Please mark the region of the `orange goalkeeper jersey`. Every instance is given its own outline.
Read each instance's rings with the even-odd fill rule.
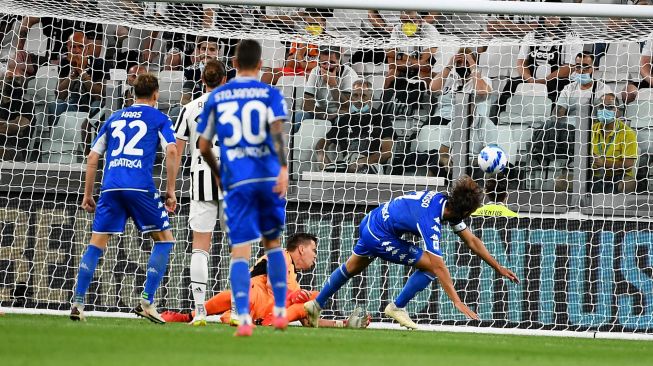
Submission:
[[[267,254],[258,259],[256,263],[252,268],[250,272],[251,280],[251,290],[258,290],[267,292],[269,296],[273,297],[273,292],[268,280],[267,271]],[[289,294],[290,293],[301,289],[298,282],[294,264],[290,255],[286,250],[283,251],[286,262],[287,270],[287,286]]]

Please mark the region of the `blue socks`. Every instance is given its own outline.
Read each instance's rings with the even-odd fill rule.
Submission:
[[[142,299],[148,300],[151,305],[154,301],[154,296],[166,272],[170,253],[172,250],[174,243],[172,242],[155,242],[148,262],[146,278],[142,295]]]
[[[230,278],[232,293],[239,318],[245,317],[249,316],[250,309],[249,302],[250,276],[248,262],[245,258],[232,258],[231,263]]]
[[[334,270],[330,277],[325,283],[323,288],[317,296],[316,301],[321,308],[324,308],[328,299],[340,289],[351,277],[346,268],[345,264],[343,264]]]
[[[286,296],[287,290],[287,267],[282,247],[278,247],[269,250],[266,252],[268,260],[267,269],[268,279],[272,287],[274,298],[275,316],[284,315],[286,314],[277,314],[277,312],[282,313],[285,311]]]
[[[79,265],[79,269],[77,279],[77,284],[75,292],[74,301],[75,302],[83,305],[85,300],[85,296],[94,274],[95,270],[100,258],[103,254],[103,250],[93,244],[89,244],[86,248]]]
[[[420,292],[429,286],[430,283],[435,280],[435,276],[429,273],[419,270],[417,270],[410,276],[401,292],[398,296],[394,302],[398,308],[404,308],[408,303],[412,299]]]

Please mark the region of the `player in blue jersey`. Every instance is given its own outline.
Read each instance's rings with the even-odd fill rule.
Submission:
[[[167,211],[172,212],[176,209],[175,184],[177,173],[177,153],[171,119],[155,108],[159,86],[157,78],[150,73],[138,76],[134,86],[135,103],[130,107],[117,111],[104,123],[92,145],[87,161],[84,195],[81,207],[90,213],[95,212],[90,242],[80,261],[76,288],[70,316],[71,320],[84,320],[84,299],[99,260],[104,253],[111,235],[123,233],[127,219],[131,217],[140,233],[149,233],[154,243],[147,267],[145,283],[141,301],[134,309],[135,313],[156,323],[165,323],[153,305],[155,293],[167,269],[168,261],[174,242]],[[159,145],[165,150],[167,179],[165,205],[162,201],[153,180],[153,166]],[[97,206],[93,198],[93,191],[99,158],[105,155],[105,164],[100,196]]]
[[[233,63],[237,71],[237,76],[224,85],[211,92],[206,103],[197,129],[200,134],[200,151],[224,191],[224,210],[225,222],[231,245],[231,258],[230,281],[239,323],[236,336],[250,336],[253,328],[249,305],[250,276],[248,267],[251,254],[251,244],[262,240],[268,258],[267,271],[274,297],[273,324],[276,329],[285,329],[288,324],[285,305],[287,268],[279,239],[285,224],[285,194],[288,186],[287,153],[283,127],[287,114],[284,98],[277,89],[257,80],[261,64],[261,45],[253,40],[242,40],[237,47]],[[220,168],[211,149],[216,133],[220,152]]]
[[[477,315],[463,303],[456,292],[451,277],[443,259],[440,244],[442,225],[447,222],[468,247],[501,275],[515,282],[519,281],[515,274],[498,263],[487,250],[482,241],[467,228],[463,220],[480,207],[484,196],[483,190],[468,176],[462,176],[453,185],[449,194],[427,191],[415,192],[394,199],[371,211],[362,221],[360,227],[360,237],[353,249],[353,253],[348,260],[333,272],[316,299],[305,304],[310,325],[317,326],[321,310],[325,307],[327,300],[351,278],[361,272],[377,257],[395,263],[414,267],[416,269],[410,277],[398,297],[386,306],[384,313],[407,328],[416,329],[417,325],[412,321],[404,308],[410,300],[437,278],[442,288],[458,310],[470,318],[478,319]],[[424,248],[402,239],[402,234],[411,233],[422,238],[425,244]]]

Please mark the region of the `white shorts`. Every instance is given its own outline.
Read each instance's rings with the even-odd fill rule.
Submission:
[[[193,231],[208,233],[213,232],[215,228],[219,213],[219,206],[217,201],[205,201],[191,200],[190,206],[189,223],[190,226]]]

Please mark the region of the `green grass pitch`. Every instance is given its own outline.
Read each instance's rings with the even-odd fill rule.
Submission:
[[[271,328],[257,327],[253,338],[243,339],[233,337],[234,328],[219,324],[211,324],[203,328],[196,328],[183,324],[154,325],[145,320],[102,318],[90,318],[84,323],[73,323],[67,317],[57,316],[7,314],[0,317],[0,364],[6,366],[37,365],[90,365],[94,366],[111,365],[187,366],[196,365],[281,366],[318,365],[342,366],[388,365],[397,366],[430,365],[462,366],[473,365],[557,365],[627,365],[632,366],[653,365],[653,343],[644,341],[632,341],[474,334],[385,330],[313,329],[292,327],[285,332],[276,332]]]

